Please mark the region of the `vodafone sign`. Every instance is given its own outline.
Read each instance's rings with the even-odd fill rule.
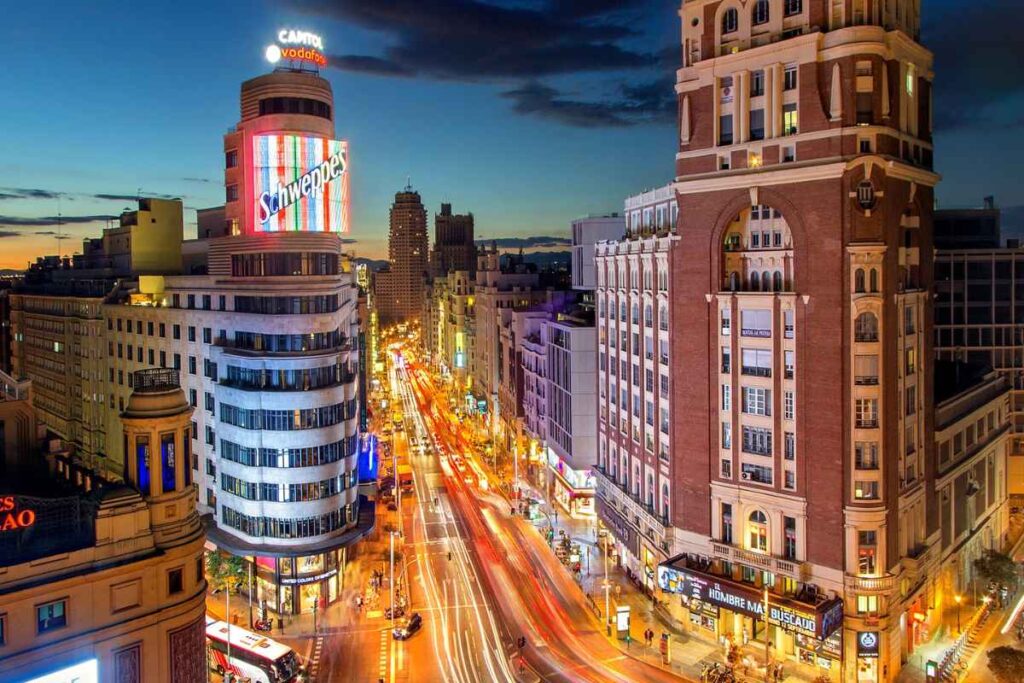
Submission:
[[[327,61],[323,49],[322,39],[319,35],[309,32],[290,29],[282,29],[278,31],[276,42],[266,48],[265,55],[267,61],[275,64],[283,60],[293,62],[305,62],[314,64],[319,67],[326,67]]]

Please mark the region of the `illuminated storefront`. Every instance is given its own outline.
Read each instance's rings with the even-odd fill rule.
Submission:
[[[340,583],[343,570],[344,550],[331,550],[323,553],[292,558],[279,558],[260,556],[255,557],[257,588],[255,599],[259,603],[280,614],[309,613],[316,605],[325,606],[336,601],[340,591]]]
[[[595,499],[595,479],[589,468],[585,470],[575,470],[564,463],[549,447],[546,451],[548,468],[551,473],[551,495],[573,518],[592,518],[596,516]]]
[[[817,600],[814,604],[775,594],[767,590],[711,573],[711,563],[680,555],[658,566],[658,586],[665,593],[677,595],[694,629],[718,638],[727,637],[737,644],[745,644],[754,640],[764,642],[766,637],[776,656],[815,666],[833,678],[838,678],[842,652],[843,603],[839,598]]]

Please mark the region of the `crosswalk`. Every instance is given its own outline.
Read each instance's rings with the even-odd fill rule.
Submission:
[[[386,681],[388,676],[389,652],[390,642],[387,629],[382,629],[380,633],[380,641],[379,664],[378,677],[380,681]]]
[[[316,681],[319,671],[319,665],[323,647],[324,637],[320,636],[315,639],[310,659],[309,670],[309,681]]]

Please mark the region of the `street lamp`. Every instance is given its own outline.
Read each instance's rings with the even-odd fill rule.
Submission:
[[[954,595],[954,600],[957,606],[957,632],[960,633],[961,631],[961,611],[962,595],[958,594]]]
[[[604,584],[606,608],[605,613],[607,625],[607,635],[611,637],[611,624],[610,601],[610,586],[608,574],[608,558],[607,535],[605,539],[604,558]]]

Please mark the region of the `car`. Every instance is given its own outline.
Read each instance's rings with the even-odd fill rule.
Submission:
[[[420,613],[414,613],[400,625],[396,626],[393,630],[393,637],[397,640],[406,640],[416,633],[422,627],[422,619]]]

